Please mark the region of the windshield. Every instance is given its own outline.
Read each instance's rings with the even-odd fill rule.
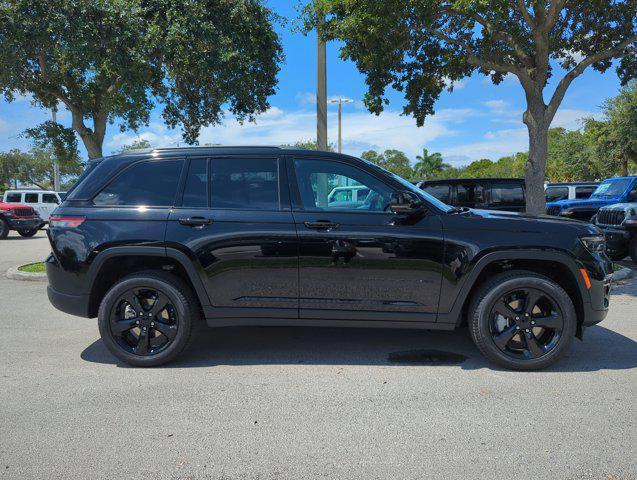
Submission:
[[[607,180],[601,183],[594,192],[591,196],[594,197],[601,197],[605,198],[612,197],[617,197],[622,195],[630,185],[632,183],[632,179],[615,179]]]
[[[446,213],[454,211],[455,209],[419,188],[403,178],[373,163],[363,159],[360,159],[365,163],[379,170],[395,179],[405,187],[405,190],[409,190],[425,200],[425,201]]]

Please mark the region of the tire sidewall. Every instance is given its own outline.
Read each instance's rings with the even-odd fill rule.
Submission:
[[[18,234],[22,236],[22,237],[29,238],[34,236],[38,231],[38,229],[32,229],[30,230],[18,230]]]
[[[8,234],[9,234],[10,228],[6,220],[2,218],[0,218],[0,240],[3,239],[7,238]]]
[[[133,366],[156,366],[168,362],[181,353],[189,339],[193,321],[193,312],[187,300],[177,287],[166,280],[153,277],[140,276],[122,280],[111,288],[104,297],[100,305],[98,315],[98,325],[101,337],[107,347],[117,358]],[[174,308],[177,315],[178,326],[175,338],[167,348],[157,354],[149,356],[141,356],[128,352],[121,347],[113,336],[110,327],[110,314],[123,293],[134,288],[145,288],[159,290],[167,296]]]
[[[559,285],[546,278],[531,276],[527,277],[522,276],[506,280],[488,290],[474,311],[473,321],[477,323],[476,327],[481,339],[482,350],[488,358],[505,367],[520,370],[533,370],[543,368],[553,363],[567,351],[571,344],[577,329],[577,321],[575,309],[569,296]],[[493,340],[490,328],[490,313],[493,306],[502,296],[508,292],[525,288],[534,288],[540,290],[555,301],[562,312],[564,327],[560,338],[556,346],[547,354],[537,359],[517,359],[506,355],[498,348]],[[472,334],[476,331],[472,328]],[[478,340],[474,337],[474,341]]]
[[[633,262],[637,263],[637,232],[633,231],[630,241],[629,246],[629,254]]]

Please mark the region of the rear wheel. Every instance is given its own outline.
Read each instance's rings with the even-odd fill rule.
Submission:
[[[36,227],[35,229],[25,230],[18,230],[19,235],[20,235],[23,237],[28,237],[26,238],[33,237],[38,231],[38,229]]]
[[[491,279],[475,294],[470,307],[470,331],[475,344],[487,358],[505,367],[518,370],[534,370],[544,368],[554,363],[569,349],[576,331],[577,321],[573,303],[567,293],[557,284],[545,276],[525,271],[512,271],[497,275]]]
[[[109,350],[118,358],[128,364],[135,366],[157,366],[168,362],[179,356],[189,343],[194,325],[200,318],[199,304],[189,287],[179,278],[168,273],[151,271],[131,275],[117,282],[107,293],[101,302],[98,314],[98,324],[102,339]]]
[[[7,221],[2,218],[0,218],[0,240],[6,239],[9,233],[10,229],[9,225],[8,225]]]

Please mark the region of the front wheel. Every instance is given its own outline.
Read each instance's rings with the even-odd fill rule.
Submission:
[[[36,227],[35,229],[23,230],[18,230],[19,235],[20,235],[23,237],[29,238],[34,236],[38,231],[38,230]]]
[[[531,272],[518,270],[502,273],[493,277],[473,296],[469,312],[469,323],[472,339],[481,352],[490,360],[507,368],[518,370],[537,370],[551,365],[567,352],[575,335],[577,323],[576,314],[573,303],[567,293],[557,284],[547,277]]]
[[[6,239],[9,233],[10,229],[9,225],[8,225],[7,221],[2,218],[0,218],[0,240],[2,240]]]
[[[105,295],[99,307],[98,318],[99,331],[106,346],[117,358],[130,365],[143,367],[156,366],[169,362],[181,354],[190,341],[194,325],[199,320],[200,312],[199,304],[191,290],[179,277],[163,272],[150,271],[131,275],[117,282]]]

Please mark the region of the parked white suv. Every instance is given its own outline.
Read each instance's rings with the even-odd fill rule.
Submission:
[[[32,207],[46,223],[47,223],[52,212],[60,204],[62,200],[58,192],[32,189],[17,189],[5,191],[3,199],[4,203],[20,203]]]

